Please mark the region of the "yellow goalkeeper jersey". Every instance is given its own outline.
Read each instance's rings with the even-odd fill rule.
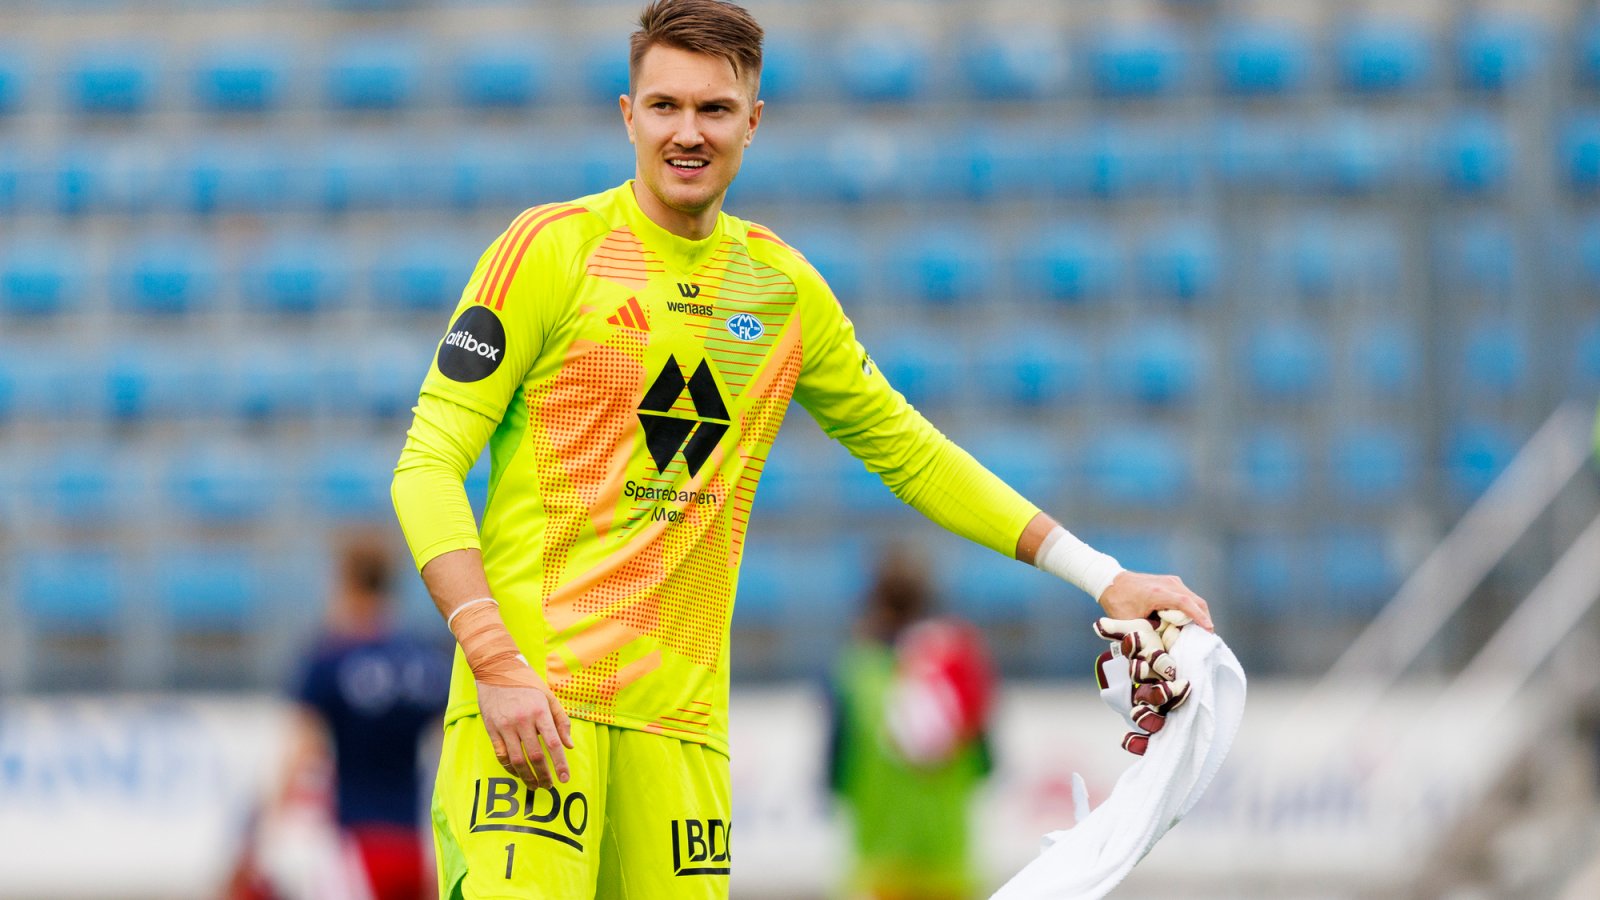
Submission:
[[[695,242],[667,232],[641,212],[630,182],[604,193],[526,211],[482,255],[423,384],[419,412],[396,475],[396,507],[419,567],[446,550],[481,545],[487,576],[512,636],[573,717],[700,742],[726,753],[730,621],[738,570],[758,479],[792,396],[904,499],[953,530],[1009,555],[1035,509],[942,436],[878,373],[828,286],[804,258],[763,227],[722,213],[711,236]],[[424,448],[442,446],[421,411],[442,401],[493,419],[489,492],[479,539],[439,511],[464,499],[402,489]],[[447,720],[475,712],[474,682],[458,650]],[[451,465],[464,472],[478,447],[455,452]]]

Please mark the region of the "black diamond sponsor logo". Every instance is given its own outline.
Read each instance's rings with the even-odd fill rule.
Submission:
[[[697,473],[730,426],[727,406],[707,360],[702,360],[689,378],[685,379],[676,358],[671,355],[641,401],[638,414],[645,436],[646,446],[658,471],[665,471],[675,454],[681,451],[691,477]],[[672,408],[687,389],[695,414],[692,419],[672,412]]]

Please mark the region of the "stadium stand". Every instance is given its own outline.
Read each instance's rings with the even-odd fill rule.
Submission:
[[[1192,563],[1219,594],[1237,590],[1243,629],[1312,608],[1348,632],[1418,560],[1388,529],[1400,516],[1431,535],[1448,526],[1562,397],[1592,398],[1600,379],[1600,216],[1592,206],[1600,186],[1600,18],[1574,8],[1442,7],[1428,15],[1370,14],[1299,18],[1263,4],[1161,3],[1136,15],[1099,16],[1047,5],[1014,20],[1003,6],[952,0],[909,26],[890,8],[778,4],[762,82],[768,112],[727,207],[782,234],[833,284],[874,360],[910,398],[999,471],[1152,567]],[[317,0],[267,30],[209,27],[226,14],[246,23],[275,8],[260,0],[166,4],[160,33],[108,43],[94,26],[140,9],[124,0],[12,4],[0,40],[0,437],[6,457],[0,519],[37,521],[0,563],[27,594],[19,629],[40,634],[82,609],[90,630],[144,611],[118,579],[165,565],[145,545],[203,556],[213,540],[250,557],[170,588],[172,601],[246,610],[274,601],[276,574],[262,570],[253,599],[215,586],[266,559],[315,553],[327,535],[352,522],[390,523],[387,482],[417,384],[480,253],[522,209],[608,187],[633,171],[615,111],[628,74],[613,33],[625,4]],[[812,608],[851,609],[870,537],[902,527],[940,556],[951,601],[1038,634],[1079,628],[1061,603],[1018,602],[1030,573],[944,544],[796,411],[766,471],[736,628],[767,629],[760,650],[736,657],[740,672],[779,678],[807,671],[837,622],[787,634]],[[156,658],[175,624],[140,620],[142,631],[103,652],[107,679],[126,679],[123,656]],[[1057,676],[1078,663],[1032,643],[1016,671]],[[77,684],[71,671],[39,669],[29,686]],[[84,586],[51,577],[86,557]],[[480,465],[468,489],[481,510],[488,476]],[[276,686],[271,660],[243,677]],[[1325,580],[1339,587],[1301,596],[1295,586]],[[1303,675],[1288,655],[1262,664]]]

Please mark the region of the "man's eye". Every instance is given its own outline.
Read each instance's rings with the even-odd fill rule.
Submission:
[[[658,110],[668,110],[672,108],[672,104],[665,101],[658,101],[652,104],[652,108]]]

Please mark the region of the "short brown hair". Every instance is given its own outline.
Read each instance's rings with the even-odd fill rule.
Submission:
[[[728,61],[737,76],[750,82],[753,88],[758,85],[762,62],[763,29],[745,8],[724,0],[654,0],[641,12],[638,29],[630,38],[630,92],[636,89],[638,71],[643,57],[651,47],[658,45],[720,57]]]

